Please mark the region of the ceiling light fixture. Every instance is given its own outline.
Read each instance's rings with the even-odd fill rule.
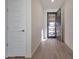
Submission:
[[[54,2],[54,0],[50,0],[53,2]]]

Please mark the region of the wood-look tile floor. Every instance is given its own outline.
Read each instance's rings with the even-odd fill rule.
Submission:
[[[40,46],[33,56],[33,58],[31,59],[73,59],[73,52],[63,43],[58,40],[54,39],[48,39],[47,41],[41,42],[41,45]]]
[[[41,42],[41,44],[37,50],[34,54],[32,58],[30,59],[73,59],[73,52],[63,43],[55,39],[49,39],[43,42]],[[19,59],[20,59],[20,58],[19,57]]]

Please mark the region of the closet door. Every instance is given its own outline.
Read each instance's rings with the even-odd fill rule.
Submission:
[[[7,43],[8,51],[8,57],[22,56],[26,56],[26,0],[6,0],[8,1],[7,6],[8,4],[7,9],[7,20],[8,24],[7,22],[8,26],[8,39]]]

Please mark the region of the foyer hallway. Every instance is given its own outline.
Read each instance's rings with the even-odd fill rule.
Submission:
[[[37,50],[34,54],[32,58],[33,59],[73,59],[73,52],[69,49],[71,48],[66,47],[68,46],[58,40],[54,39],[48,39],[48,40],[41,42],[41,44]]]
[[[36,52],[34,54],[32,58],[31,59],[73,59],[73,52],[69,49],[71,48],[66,47],[68,46],[56,39],[49,39],[45,41],[42,41]],[[7,58],[10,59],[23,59],[25,58]],[[26,59],[30,59],[30,58],[26,58]]]

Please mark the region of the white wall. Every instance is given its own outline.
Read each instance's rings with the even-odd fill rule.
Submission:
[[[65,23],[64,27],[65,25],[64,29],[65,27],[65,32],[64,36],[65,42],[69,47],[70,48],[73,50],[73,0],[65,0],[64,11],[64,25]]]
[[[43,10],[40,3],[40,0],[32,0],[32,54],[35,52],[41,41],[41,33],[42,29],[43,17]]]

